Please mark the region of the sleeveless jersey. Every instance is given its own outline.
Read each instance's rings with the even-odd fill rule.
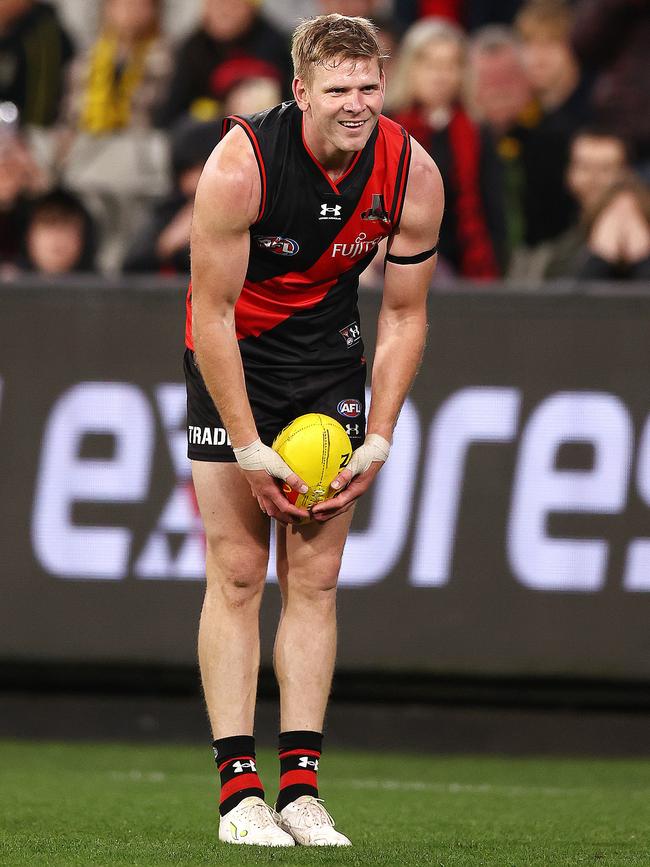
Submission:
[[[224,133],[237,123],[247,133],[258,163],[261,183],[261,202],[257,219],[250,229],[250,253],[245,282],[235,307],[236,332],[244,366],[256,365],[291,372],[300,367],[310,370],[342,366],[359,361],[363,352],[357,303],[358,277],[377,253],[377,245],[398,226],[403,205],[411,155],[410,140],[403,128],[381,115],[365,147],[356,154],[348,170],[333,182],[308,147],[303,135],[302,112],[293,101],[250,116],[231,116],[224,121]],[[192,350],[191,284],[187,296],[186,345]]]

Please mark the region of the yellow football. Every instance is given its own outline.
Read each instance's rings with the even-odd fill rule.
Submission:
[[[304,480],[310,490],[305,494],[297,494],[287,485],[283,485],[283,490],[288,499],[298,507],[309,509],[315,504],[333,496],[336,492],[330,488],[331,483],[350,460],[352,452],[352,445],[345,430],[337,420],[320,413],[309,413],[296,418],[279,433],[273,443],[273,449],[280,455],[290,468]]]

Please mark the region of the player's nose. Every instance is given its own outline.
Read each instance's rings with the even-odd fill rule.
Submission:
[[[364,108],[364,104],[359,92],[355,91],[351,91],[348,95],[348,98],[344,107],[347,112],[354,113],[360,113]]]

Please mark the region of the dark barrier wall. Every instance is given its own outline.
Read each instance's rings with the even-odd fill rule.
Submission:
[[[357,512],[342,571],[340,602],[340,666],[474,673],[648,678],[650,667],[650,296],[463,294],[431,296],[429,346],[417,383],[402,413],[391,458]],[[181,372],[183,293],[177,287],[158,291],[52,287],[15,287],[0,291],[0,520],[2,599],[0,610],[0,658],[193,663],[203,575],[203,542],[185,459],[185,406]],[[269,661],[279,590],[270,586],[262,619],[265,661]],[[376,294],[362,295],[362,316],[370,345],[378,307]]]

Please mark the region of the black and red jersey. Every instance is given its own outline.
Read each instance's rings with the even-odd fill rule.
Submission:
[[[405,195],[411,152],[409,137],[401,127],[382,115],[364,148],[356,154],[348,170],[334,182],[308,148],[303,135],[302,112],[293,101],[251,116],[226,118],[223,131],[240,124],[250,140],[258,162],[261,182],[261,201],[257,219],[250,229],[250,254],[245,282],[235,308],[236,331],[244,364],[291,370],[296,367],[332,367],[358,360],[363,352],[357,303],[358,277],[376,255],[378,242],[392,233],[399,223]],[[186,344],[192,350],[191,285],[187,305]]]

